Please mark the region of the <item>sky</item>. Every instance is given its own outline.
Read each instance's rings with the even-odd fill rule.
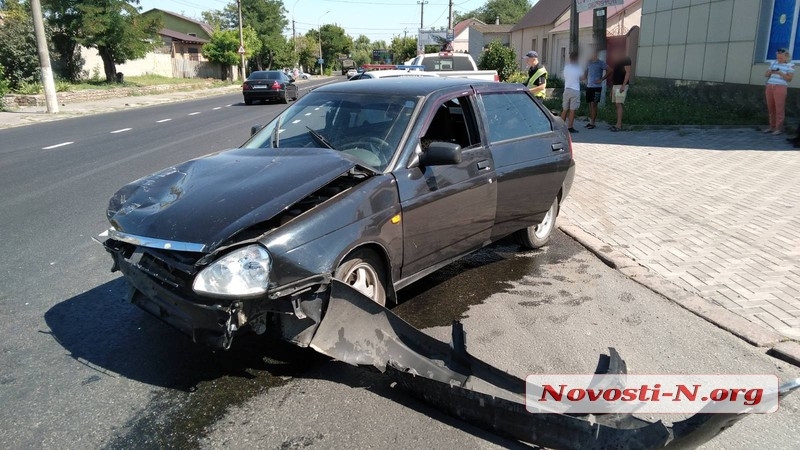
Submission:
[[[288,11],[287,18],[290,22],[284,34],[291,37],[291,21],[293,15],[296,22],[296,30],[298,34],[303,34],[311,29],[317,29],[318,24],[334,23],[343,27],[348,34],[355,38],[361,33],[373,40],[384,40],[389,42],[393,36],[403,36],[405,31],[410,35],[414,35],[419,27],[420,19],[420,6],[413,0],[284,0],[284,7]],[[203,10],[223,9],[229,0],[140,0],[142,11],[157,8],[179,13],[199,20]],[[447,27],[448,0],[429,0],[424,7],[424,27]],[[470,11],[483,5],[486,0],[454,0],[454,13]]]

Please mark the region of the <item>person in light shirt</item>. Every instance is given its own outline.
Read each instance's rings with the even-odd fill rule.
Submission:
[[[572,133],[579,133],[574,127],[575,112],[580,107],[580,82],[584,72],[578,63],[578,52],[571,52],[569,56],[569,62],[564,66],[563,73],[564,85],[565,87],[562,102],[562,107],[561,118],[566,122],[568,116],[568,130]]]
[[[776,61],[772,62],[769,68],[764,74],[767,79],[765,93],[768,108],[770,125],[764,132],[778,135],[782,133],[784,128],[785,110],[785,104],[788,87],[788,83],[792,81],[794,73],[794,66],[791,62],[791,56],[786,49],[778,49],[776,53]]]

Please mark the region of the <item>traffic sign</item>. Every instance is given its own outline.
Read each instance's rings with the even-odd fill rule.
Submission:
[[[240,54],[245,54],[246,52],[245,48],[242,46],[240,46],[237,52]]]
[[[612,6],[624,5],[624,0],[575,0],[578,13],[588,10]]]

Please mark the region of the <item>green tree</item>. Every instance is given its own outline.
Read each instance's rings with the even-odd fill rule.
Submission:
[[[501,81],[506,81],[515,73],[518,67],[515,52],[509,47],[505,46],[498,41],[494,41],[489,44],[484,52],[480,56],[478,64],[479,69],[484,70],[496,70]]]
[[[79,42],[88,47],[96,48],[103,62],[107,82],[114,82],[116,74],[116,64],[120,64],[132,59],[137,59],[142,57],[162,43],[157,33],[162,26],[160,17],[155,15],[148,17],[142,17],[139,13],[138,0],[78,0],[76,5],[76,9],[80,17],[79,22]]]
[[[240,63],[240,56],[237,51],[240,45],[238,30],[232,29],[226,30],[218,30],[213,33],[209,42],[203,45],[202,50],[203,56],[213,62],[221,64],[226,70],[230,67]],[[245,53],[246,58],[260,51],[261,42],[256,33],[251,27],[245,26],[243,30]]]
[[[307,35],[303,36],[297,36],[295,43],[297,50],[297,61],[304,71],[311,72],[313,67],[315,66],[318,53],[318,41],[312,36]]]
[[[530,10],[531,6],[529,0],[488,0],[484,5],[474,10],[463,13],[455,13],[455,20],[456,23],[469,18],[476,18],[487,24],[494,24],[498,16],[501,24],[516,24]]]
[[[287,42],[282,33],[288,22],[285,16],[286,11],[281,0],[241,0],[243,24],[252,28],[261,42],[258,52],[251,54],[251,65],[261,70],[270,68],[274,65],[278,65],[278,59],[282,62],[295,59],[293,55],[287,55]],[[222,30],[231,29],[238,29],[238,11],[236,2],[230,2],[221,10],[205,11],[201,14],[204,20],[210,24]]]
[[[3,1],[3,6],[0,10],[3,14],[3,20],[0,26],[0,63],[4,68],[5,78],[12,89],[16,89],[21,82],[35,82],[39,80],[40,70],[37,50],[32,21],[29,11],[18,1],[13,0]]]
[[[347,35],[342,27],[334,24],[326,24],[321,26],[319,30],[309,30],[305,36],[319,39],[321,32],[322,56],[326,67],[332,67],[340,56],[350,54],[353,46],[352,38]],[[319,49],[316,53],[319,54]]]
[[[0,65],[0,111],[4,110],[5,106],[3,96],[8,93],[10,87],[8,82],[5,77],[4,73],[4,69],[2,65]]]
[[[42,4],[47,23],[51,31],[51,40],[57,58],[54,62],[54,67],[60,77],[70,81],[76,81],[80,78],[84,61],[81,56],[79,38],[81,30],[80,26],[82,18],[79,8],[80,0],[44,0]]]
[[[402,63],[416,56],[417,52],[417,40],[413,37],[403,37],[397,36],[392,39],[390,47],[393,54],[393,60],[397,63]]]
[[[351,53],[352,58],[359,67],[364,64],[371,62],[372,56],[372,44],[369,38],[362,34],[353,41],[353,47]]]

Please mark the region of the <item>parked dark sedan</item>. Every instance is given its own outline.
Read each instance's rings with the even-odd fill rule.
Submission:
[[[111,224],[104,245],[114,258],[114,270],[121,270],[133,286],[132,301],[201,342],[227,347],[235,331],[247,325],[259,333],[271,328],[298,345],[307,345],[320,316],[330,278],[340,279],[383,306],[396,301],[396,291],[459,258],[512,233],[524,249],[544,246],[553,232],[560,205],[568,193],[575,173],[569,134],[561,120],[552,116],[523,86],[464,79],[412,78],[333,84],[314,90],[258,131],[241,148],[216,153],[169,168],[125,186],[110,199],[107,216]]]
[[[289,99],[296,100],[298,96],[298,89],[294,82],[295,80],[282,71],[256,71],[251,73],[242,86],[244,101],[246,105],[251,105],[254,100],[270,101],[280,101],[283,103],[288,103]]]

